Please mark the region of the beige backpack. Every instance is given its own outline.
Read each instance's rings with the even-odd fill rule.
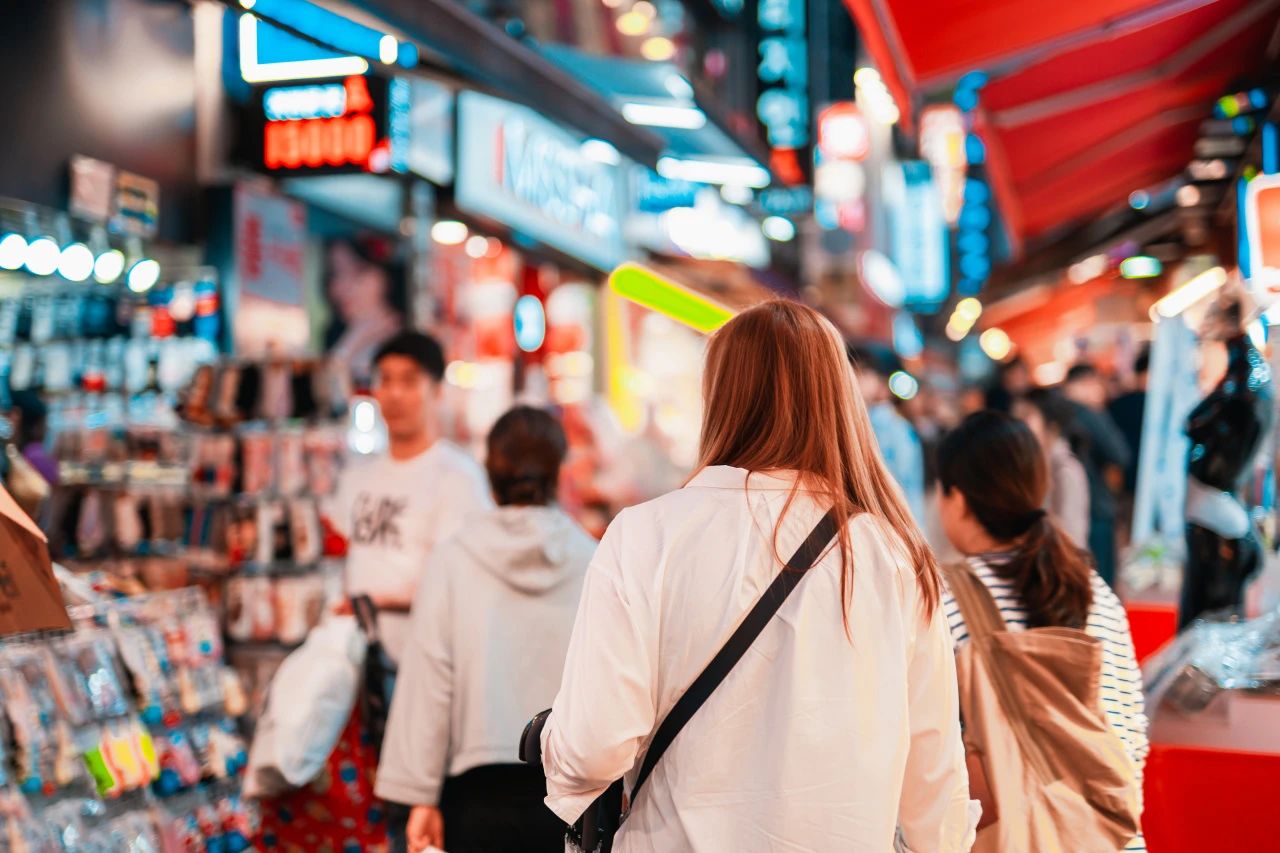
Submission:
[[[984,815],[973,851],[977,853],[1105,853],[1120,850],[1140,832],[1140,802],[1135,770],[1121,741],[1107,721],[1099,701],[1102,642],[1075,628],[1041,628],[1010,632],[984,583],[963,563],[946,567],[946,578],[965,621],[970,640],[957,654],[959,692],[972,797],[982,801]]]

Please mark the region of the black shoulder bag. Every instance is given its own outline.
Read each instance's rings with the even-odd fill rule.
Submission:
[[[743,656],[808,571],[818,560],[837,533],[837,523],[833,514],[828,512],[816,526],[716,655],[680,697],[654,733],[629,798],[630,807],[637,802],[640,791],[658,762],[680,732]],[[615,835],[630,809],[624,796],[624,782],[620,779],[613,783],[568,830],[568,841],[579,850],[591,853],[611,853]],[[520,757],[523,762],[541,766],[541,733],[551,710],[536,715],[527,726],[521,740]]]

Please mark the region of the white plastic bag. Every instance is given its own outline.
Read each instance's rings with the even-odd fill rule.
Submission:
[[[367,646],[367,639],[352,616],[331,617],[311,631],[303,645],[283,660],[271,683],[265,710],[257,724],[245,776],[244,794],[257,798],[277,796],[310,783],[321,771],[347,723],[357,698]]]

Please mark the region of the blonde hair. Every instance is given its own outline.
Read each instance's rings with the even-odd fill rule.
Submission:
[[[838,521],[842,567],[841,594],[846,616],[851,595],[854,566],[847,521],[863,512],[885,521],[900,537],[914,568],[926,614],[932,614],[941,596],[937,562],[880,455],[863,400],[854,382],[843,341],[833,325],[815,310],[791,301],[764,302],[736,316],[710,338],[703,382],[705,408],[698,469],[718,464],[753,471],[795,470],[800,476],[787,499],[778,527],[802,488],[815,492],[818,500],[832,507]]]

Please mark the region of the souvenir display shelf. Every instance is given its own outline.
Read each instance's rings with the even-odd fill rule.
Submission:
[[[4,737],[0,739],[0,849],[17,853],[93,853],[128,850],[138,853],[234,853],[247,848],[258,823],[255,812],[239,795],[239,780],[248,756],[236,721],[248,708],[245,692],[234,672],[226,666],[218,617],[200,590],[185,589],[70,608],[74,631],[0,639],[0,700]]]
[[[250,709],[258,708],[271,675],[286,653],[300,643],[341,589],[340,564],[325,556],[334,547],[321,522],[322,502],[333,491],[345,454],[345,424],[335,416],[346,404],[324,393],[328,376],[321,362],[300,361],[253,362],[223,359],[200,365],[176,405],[158,398],[159,417],[105,424],[84,420],[64,425],[51,442],[60,470],[47,523],[54,557],[76,573],[89,573],[99,590],[129,593],[192,586],[201,587],[222,616],[231,664],[239,668],[250,692]]]

